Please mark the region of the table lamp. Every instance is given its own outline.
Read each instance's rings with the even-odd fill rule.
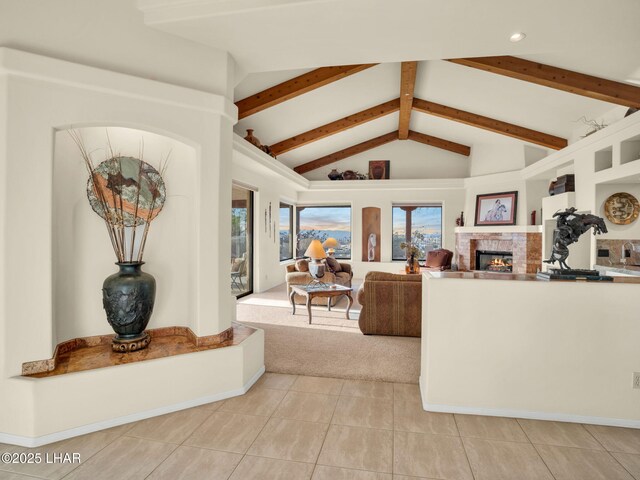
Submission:
[[[320,241],[316,239],[312,240],[304,254],[305,257],[309,257],[314,261],[309,263],[309,272],[314,279],[319,282],[319,279],[323,277],[325,273],[325,265],[320,261],[327,256],[323,247]]]
[[[329,256],[333,256],[335,252],[335,248],[339,245],[338,241],[334,238],[333,237],[329,237],[328,239],[323,242],[322,246],[326,248],[327,248],[327,253]]]

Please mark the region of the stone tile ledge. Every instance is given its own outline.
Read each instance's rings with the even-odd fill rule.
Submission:
[[[166,327],[147,330],[153,340],[146,349],[128,353],[117,353],[111,351],[111,344],[114,334],[85,337],[72,339],[61,343],[56,346],[53,356],[49,359],[26,362],[22,364],[22,375],[39,377],[50,376],[152,359],[235,345],[240,343],[256,330],[234,322],[231,327],[215,335],[198,337],[189,327],[180,326]]]

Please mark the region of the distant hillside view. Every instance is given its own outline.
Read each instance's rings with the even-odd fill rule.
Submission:
[[[298,217],[298,232],[296,240],[296,256],[299,257],[303,256],[305,251],[312,240],[317,239],[323,242],[328,238],[335,238],[339,245],[335,249],[334,257],[341,259],[351,259],[351,207],[345,206],[322,207],[298,207],[297,213]]]
[[[442,207],[438,206],[394,206],[392,210],[393,233],[392,236],[392,260],[399,260],[406,259],[406,251],[399,246],[404,242],[410,242],[416,245],[420,251],[420,260],[425,260],[428,252],[442,247]],[[407,239],[407,225],[409,228],[410,235]]]
[[[308,246],[313,239],[317,239],[323,242],[328,238],[335,238],[338,242],[339,246],[335,248],[334,258],[348,259],[351,258],[351,231],[335,230],[322,230],[308,229],[299,231],[296,253],[296,257],[302,257]]]

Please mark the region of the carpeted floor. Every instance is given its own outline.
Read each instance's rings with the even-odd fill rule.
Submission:
[[[351,321],[345,318],[347,299],[342,299],[329,313],[325,307],[313,306],[313,324],[309,326],[306,307],[300,304],[296,309],[296,315],[292,315],[286,292],[286,285],[282,284],[266,292],[250,295],[239,300],[237,307],[237,321],[265,330],[265,358],[266,370],[270,372],[366,380],[374,380],[401,383],[417,383],[420,369],[420,338],[363,335],[359,330],[357,320],[360,306],[355,300],[350,313]],[[354,284],[354,300],[359,285]]]

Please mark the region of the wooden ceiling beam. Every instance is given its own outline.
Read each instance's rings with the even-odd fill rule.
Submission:
[[[512,124],[491,118],[457,109],[421,99],[414,98],[413,105],[414,110],[472,126],[507,136],[553,149],[558,150],[566,147],[568,143],[566,139]]]
[[[361,143],[355,145],[314,160],[300,165],[293,169],[298,173],[303,174],[355,155],[380,146],[398,139],[398,132],[394,131]]]
[[[239,119],[242,119],[266,109],[341,79],[377,65],[378,64],[360,64],[356,65],[323,67],[296,77],[241,100],[235,103],[238,109]]]
[[[448,60],[451,62],[529,82],[587,97],[607,102],[630,107],[640,108],[640,87],[601,78],[564,69],[510,56],[494,56],[492,57],[462,58]]]
[[[294,149],[321,139],[349,129],[361,124],[371,121],[399,110],[400,106],[400,99],[395,99],[348,116],[330,123],[303,133],[282,141],[270,146],[271,152],[276,155],[280,155]]]
[[[398,138],[402,140],[408,139],[412,107],[417,70],[418,62],[414,61],[412,62],[402,62],[401,67],[400,109],[399,117]]]
[[[427,145],[445,150],[465,156],[469,156],[471,150],[469,146],[450,141],[437,137],[413,131],[408,131],[408,139]]]

